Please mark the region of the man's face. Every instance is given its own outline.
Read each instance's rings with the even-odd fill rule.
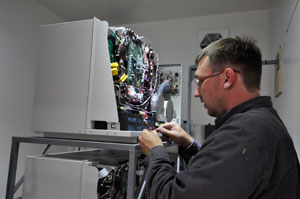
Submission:
[[[222,71],[217,71],[213,73],[210,67],[209,58],[207,55],[200,60],[197,69],[195,73],[195,79],[197,79],[198,85],[195,90],[194,95],[195,97],[199,97],[201,102],[204,103],[204,107],[206,108],[209,115],[214,117],[218,117],[220,115],[225,112],[224,109],[224,103],[222,99],[221,94],[222,91],[220,82],[222,74]]]

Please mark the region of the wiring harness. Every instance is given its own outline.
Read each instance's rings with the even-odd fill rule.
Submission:
[[[130,29],[123,27],[119,27],[115,28],[109,28],[108,38],[111,67],[118,106],[119,108],[127,104],[131,109],[141,111],[148,114],[150,111],[150,100],[152,96],[157,89],[158,83],[158,57],[154,50],[151,47],[151,43],[143,37],[140,37]]]

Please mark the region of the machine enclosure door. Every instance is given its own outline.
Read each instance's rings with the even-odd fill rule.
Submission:
[[[89,132],[88,129],[92,129],[93,121],[103,121],[113,123],[119,123],[109,57],[107,37],[109,23],[95,19],[40,26],[40,52],[37,72],[32,126],[32,130],[36,132],[48,132],[70,134],[70,133],[85,134]]]
[[[97,191],[98,175],[98,171],[96,167],[92,167],[90,162],[86,161],[65,159],[32,156],[26,158],[25,174],[24,179],[24,185],[22,198],[25,199],[97,199]]]

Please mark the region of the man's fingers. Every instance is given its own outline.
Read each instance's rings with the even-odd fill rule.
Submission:
[[[144,129],[141,133],[139,137],[139,140],[146,140],[153,136],[158,136],[157,131],[156,130],[150,131],[146,129]]]
[[[160,128],[164,128],[169,130],[174,127],[175,123],[173,122],[168,122],[170,123],[166,123],[159,127]]]
[[[142,150],[147,156],[149,152],[153,147],[160,145],[162,146],[163,145],[161,140],[156,131],[143,130],[140,135],[139,138],[139,143]]]
[[[154,134],[152,135],[157,135],[158,137],[157,132],[156,130],[152,130],[150,133]]]
[[[161,128],[161,127],[158,129],[156,130],[158,131],[164,135],[168,136],[169,138],[172,134],[172,131],[169,130],[165,128]]]
[[[145,129],[142,131],[142,134],[146,134],[149,133],[149,130]]]

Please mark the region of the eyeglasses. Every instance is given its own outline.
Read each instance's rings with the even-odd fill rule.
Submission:
[[[206,76],[202,78],[200,79],[202,80],[200,80],[196,78],[195,77],[194,81],[198,89],[201,88],[202,85],[204,81],[210,78],[216,77],[217,76],[223,73],[225,71],[223,70],[218,72],[217,72],[211,75]],[[233,69],[234,72],[239,73],[240,73],[240,71],[235,69]]]

